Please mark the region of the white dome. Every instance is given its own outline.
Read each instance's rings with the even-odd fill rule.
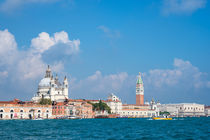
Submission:
[[[50,86],[50,83],[51,79],[49,78],[44,78],[40,81],[39,86],[42,87]]]

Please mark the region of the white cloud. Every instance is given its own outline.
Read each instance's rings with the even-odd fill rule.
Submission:
[[[21,52],[24,56],[24,58],[20,59],[17,66],[22,79],[33,79],[37,77],[42,74],[45,69],[47,64],[44,62],[43,58],[45,54],[42,54],[45,52],[51,50],[53,50],[48,57],[53,57],[53,56],[58,54],[57,58],[55,59],[48,59],[54,62],[50,63],[54,69],[55,67],[55,71],[58,72],[64,68],[62,60],[59,59],[66,55],[70,56],[79,52],[79,50],[80,40],[72,40],[74,41],[69,40],[68,34],[64,31],[60,31],[62,32],[57,32],[52,36],[45,32],[40,33],[37,37],[32,39],[31,41],[31,45],[29,50],[25,52]],[[53,48],[57,47],[56,48],[58,49],[54,51]]]
[[[203,78],[207,75],[204,73],[200,72],[198,68],[192,65],[189,61],[185,61],[181,59],[176,59],[178,58],[174,59],[174,65],[173,63],[174,68],[172,69],[155,69],[151,70],[147,73],[144,73],[145,80],[146,84],[150,85],[150,86],[158,88],[166,86],[171,86],[184,85],[190,88],[197,88],[206,87],[206,85],[208,81]]]
[[[52,67],[52,70],[57,73],[59,73],[63,71],[64,71],[64,63],[61,61],[57,62],[56,61]]]
[[[16,50],[17,46],[16,42],[13,35],[9,32],[8,31],[6,28],[5,30],[1,31],[0,29],[0,55],[4,55],[4,54],[9,52],[12,51],[12,52]]]
[[[11,90],[15,93],[18,88],[19,90],[18,94],[22,92],[24,98],[30,92],[29,98],[32,94],[31,92],[35,93],[36,91],[31,91],[32,88],[37,88],[37,83],[44,74],[47,64],[43,58],[46,52],[51,51],[49,55],[50,59],[55,55],[59,54],[59,56],[51,60],[52,69],[60,73],[60,71],[65,71],[64,65],[65,65],[64,61],[59,57],[75,55],[79,52],[80,40],[70,40],[68,35],[65,31],[58,32],[51,36],[47,33],[41,33],[36,37],[32,39],[30,47],[28,50],[22,51],[18,50],[17,44],[13,35],[7,30],[0,31],[0,82],[0,86],[4,86],[0,91],[2,93],[12,93]],[[161,98],[166,97],[166,94],[170,96],[174,89],[179,89],[179,93],[176,96],[183,94],[180,91],[187,91],[187,95],[184,97],[192,97],[191,92],[197,90],[199,91],[205,89],[209,90],[210,86],[210,82],[207,74],[202,72],[195,66],[191,64],[191,62],[180,59],[174,59],[173,68],[169,69],[153,69],[147,72],[143,73],[143,79],[145,87],[145,95],[150,97],[149,95],[153,96],[155,94]],[[135,91],[136,75],[129,75],[125,72],[104,75],[101,71],[96,71],[95,73],[83,79],[79,80],[74,77],[70,79],[70,98],[105,98],[109,92],[113,92],[125,100],[133,103],[135,99]],[[157,92],[164,92],[160,89],[167,89],[167,93],[162,96]],[[64,53],[69,51],[69,53]],[[16,95],[9,95],[14,96]]]
[[[173,69],[153,69],[143,73],[143,80],[145,88],[145,98],[150,99],[153,97],[160,99],[163,101],[172,100],[177,97],[177,102],[184,98],[193,99],[192,94],[199,92],[199,94],[193,94],[194,98],[205,93],[201,93],[198,91],[205,90],[210,88],[210,82],[207,77],[206,73],[201,72],[198,68],[192,65],[189,61],[185,61],[181,59],[175,58],[173,64]],[[123,72],[112,74],[103,75],[101,71],[97,71],[91,75],[86,78],[79,80],[75,78],[71,81],[70,86],[71,91],[70,96],[73,98],[91,98],[93,99],[106,98],[109,93],[113,92],[125,101],[132,103],[136,102],[135,101],[135,93],[136,75],[129,75],[125,72]]]
[[[167,15],[172,14],[190,14],[197,10],[205,7],[207,1],[205,0],[163,0],[163,13]]]
[[[124,87],[123,85],[128,82],[127,81],[129,78],[127,73],[125,72],[118,73],[116,74],[104,75],[100,72],[102,71],[97,71],[92,75],[91,75],[84,79],[77,81],[74,77],[74,80],[71,84],[71,88],[73,93],[79,97],[79,96],[82,97],[90,98],[101,97],[101,98],[107,95],[108,93],[113,92],[118,92]],[[81,92],[82,94],[82,95],[80,94]]]
[[[62,31],[54,34],[54,36],[50,36],[48,33],[44,32],[40,33],[38,37],[32,39],[31,44],[32,53],[42,53],[48,50],[52,47],[59,44],[65,44],[68,48],[66,50],[66,54],[69,55],[76,53],[80,52],[79,51],[80,40],[72,40],[74,41],[69,40],[68,34],[64,31]]]
[[[35,79],[41,75],[44,71],[46,67],[46,64],[42,61],[41,56],[42,55],[32,55],[26,54],[26,56],[22,59],[18,60],[17,64],[18,76],[19,74],[18,78],[22,80],[29,79]]]
[[[1,57],[0,62],[0,66],[6,64],[10,64],[14,62],[17,51],[17,45],[14,37],[7,29],[2,31],[0,29],[0,55]]]
[[[31,42],[31,46],[34,51],[40,53],[42,53],[47,50],[52,46],[56,44],[55,43],[54,38],[50,37],[48,33],[44,32],[43,32],[39,34],[38,37],[32,39]]]
[[[37,37],[32,39],[30,47],[26,50],[18,50],[17,44],[13,35],[7,30],[0,31],[0,81],[4,80],[5,82],[0,82],[0,86],[6,85],[5,88],[0,90],[1,93],[10,90],[14,89],[21,88],[22,92],[27,92],[24,90],[28,87],[35,86],[36,81],[44,75],[44,71],[49,63],[55,72],[59,72],[64,71],[64,67],[65,63],[61,58],[67,55],[70,59],[75,53],[76,55],[79,51],[80,40],[70,40],[67,32],[63,31],[55,33],[54,36],[50,36],[48,33],[44,32],[40,33]],[[51,59],[53,60],[47,62],[43,58],[47,50],[52,52],[47,57],[52,57],[55,55],[57,55],[56,59]],[[51,51],[54,48],[57,50]],[[9,89],[7,87],[10,86]]]

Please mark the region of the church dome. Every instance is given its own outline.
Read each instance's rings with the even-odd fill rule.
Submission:
[[[50,86],[50,83],[51,79],[49,78],[44,78],[40,81],[39,86],[39,87],[43,87]]]

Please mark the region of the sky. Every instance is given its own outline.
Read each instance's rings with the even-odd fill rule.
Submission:
[[[210,0],[204,0],[115,0],[26,0],[0,0],[0,7],[0,100],[11,100],[15,98],[23,100],[30,100],[36,94],[39,82],[44,76],[48,64],[50,65],[54,75],[58,73],[59,79],[62,83],[65,74],[69,82],[69,98],[78,99],[106,99],[109,94],[113,93],[120,97],[123,103],[135,103],[135,86],[138,73],[141,71],[145,89],[145,100],[149,101],[153,98],[163,103],[175,103],[192,102],[210,105],[210,15]]]

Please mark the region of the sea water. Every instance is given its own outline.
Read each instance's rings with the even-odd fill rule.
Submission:
[[[53,139],[196,139],[203,139],[210,140],[210,118],[206,117],[202,117],[200,118],[177,118],[174,120],[153,120],[145,118],[130,118],[108,119],[86,119],[64,120],[0,120],[0,139],[4,140],[5,139]]]

